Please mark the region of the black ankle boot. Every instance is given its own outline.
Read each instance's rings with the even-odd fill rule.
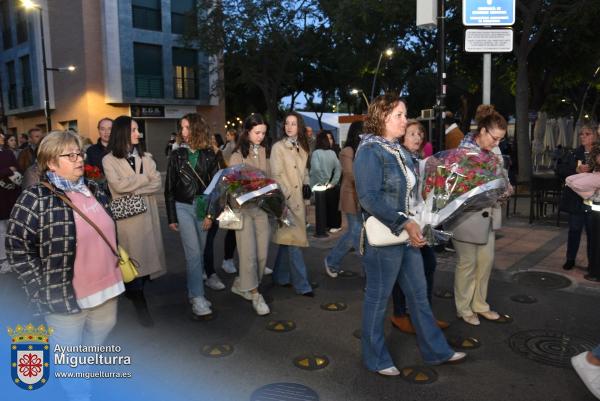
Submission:
[[[144,294],[142,290],[136,290],[134,291],[126,291],[125,296],[132,300],[135,308],[138,321],[142,326],[147,327],[154,327],[154,322],[149,312],[146,300]]]
[[[574,267],[575,263],[575,261],[574,260],[570,260],[568,259],[563,266],[563,269],[566,270],[570,270]]]

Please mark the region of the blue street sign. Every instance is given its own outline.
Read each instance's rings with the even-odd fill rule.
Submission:
[[[512,26],[515,22],[515,0],[463,0],[463,24],[467,26]]]

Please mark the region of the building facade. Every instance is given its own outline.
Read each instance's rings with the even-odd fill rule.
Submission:
[[[184,43],[182,34],[194,11],[195,0],[38,0],[39,9],[24,10],[19,0],[0,0],[1,26],[0,77],[2,84],[2,100],[8,133],[21,133],[36,125],[47,130],[44,109],[45,94],[43,74],[47,73],[48,95],[53,129],[73,129],[94,142],[97,138],[97,122],[104,117],[114,118],[120,115],[130,115],[137,120],[148,150],[154,155],[160,169],[164,169],[165,163],[164,149],[170,133],[176,131],[178,119],[186,113],[198,112],[206,118],[213,132],[221,132],[225,122],[224,101],[211,88],[216,87],[215,61],[197,49]],[[47,71],[42,66],[42,38],[41,26],[43,24]],[[69,64],[77,67],[73,72],[63,71]],[[40,12],[43,20],[40,25]]]

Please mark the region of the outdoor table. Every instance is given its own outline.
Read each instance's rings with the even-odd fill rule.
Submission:
[[[561,180],[552,169],[546,171],[538,172],[534,172],[531,177],[530,200],[530,206],[529,221],[530,225],[534,221],[536,210],[538,218],[542,213],[545,194],[551,191],[554,192],[555,201],[555,205],[558,206],[558,197],[560,196],[561,188]]]

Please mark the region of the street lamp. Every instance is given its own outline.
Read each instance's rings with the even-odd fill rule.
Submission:
[[[359,94],[360,93],[365,101],[368,108],[370,105],[370,103],[365,94],[363,90],[354,88],[356,89],[353,89],[349,92],[353,95],[358,96]]]
[[[388,48],[380,53],[377,64],[375,72],[373,79],[370,97],[371,101],[373,100],[374,96],[376,81],[380,66],[384,53],[388,58],[392,57],[394,52],[392,48]]]
[[[72,65],[65,67],[60,67],[56,68],[47,66],[45,46],[45,41],[42,10],[41,6],[30,0],[21,0],[21,6],[27,10],[36,9],[39,13],[39,17],[41,40],[42,60],[44,87],[44,109],[46,120],[47,131],[49,132],[52,130],[52,126],[50,114],[49,95],[47,71],[72,72],[76,70],[76,67]]]

